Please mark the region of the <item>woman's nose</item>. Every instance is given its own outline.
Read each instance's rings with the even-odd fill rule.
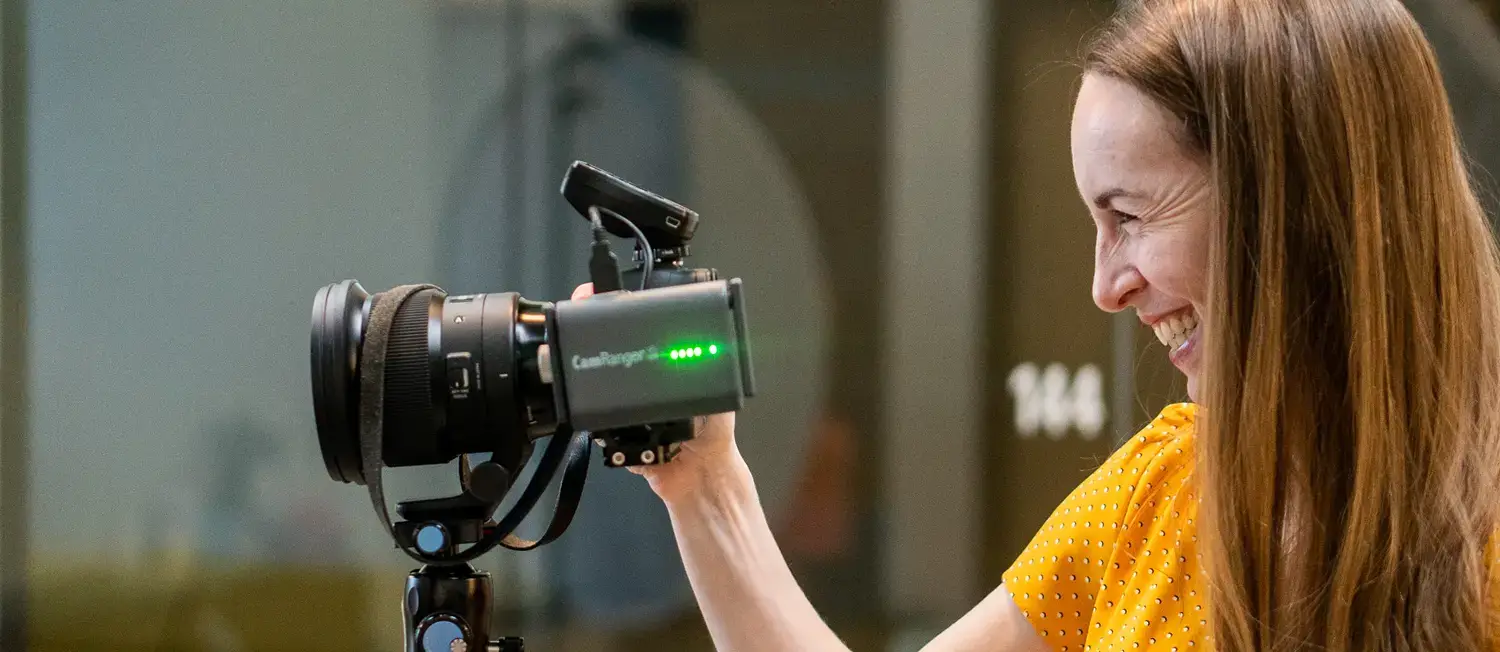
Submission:
[[[1135,266],[1114,256],[1102,256],[1096,262],[1092,291],[1094,300],[1099,309],[1112,313],[1120,311],[1128,307],[1134,295],[1144,289],[1146,281]]]

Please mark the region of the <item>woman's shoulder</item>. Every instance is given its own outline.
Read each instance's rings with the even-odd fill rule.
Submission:
[[[1197,408],[1188,402],[1168,406],[1127,441],[1123,442],[1062,500],[1038,533],[1038,542],[1067,537],[1067,533],[1090,529],[1096,535],[1088,538],[1097,546],[1137,523],[1186,520],[1195,509],[1184,509],[1194,493],[1191,488],[1194,463],[1194,424]],[[1096,536],[1103,531],[1109,536]]]
[[[1156,620],[1165,616],[1173,627],[1185,628],[1187,615],[1200,606],[1194,520],[1197,512],[1192,487],[1195,405],[1177,404],[1165,407],[1152,421],[1119,446],[1057,506],[1055,510],[1002,577],[1012,598],[1037,631],[1058,647],[1079,650],[1134,627],[1142,633],[1164,626]],[[1174,629],[1178,641],[1194,641],[1198,630]]]
[[[1183,442],[1191,440],[1198,409],[1197,404],[1184,402],[1167,405],[1149,423],[1139,430],[1136,439],[1145,442]]]
[[[1198,407],[1190,402],[1167,405],[1148,423],[1127,440],[1120,443],[1073,491],[1057,508],[1061,511],[1078,504],[1094,502],[1106,495],[1117,498],[1127,495],[1139,498],[1152,496],[1163,483],[1179,486],[1190,479],[1193,466],[1194,425]]]
[[[1171,477],[1186,480],[1191,474],[1193,464],[1194,426],[1198,407],[1191,403],[1177,403],[1165,407],[1130,439],[1116,448],[1109,457],[1086,482],[1106,480],[1111,476]]]

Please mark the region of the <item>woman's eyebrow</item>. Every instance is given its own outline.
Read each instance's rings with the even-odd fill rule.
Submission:
[[[1100,193],[1094,197],[1093,204],[1100,209],[1108,208],[1110,201],[1119,197],[1137,197],[1139,194],[1118,187],[1114,187]]]

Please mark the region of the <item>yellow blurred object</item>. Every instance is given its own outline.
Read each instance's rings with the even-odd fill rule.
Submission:
[[[32,565],[28,601],[28,652],[70,652],[96,650],[171,652],[190,651],[234,652],[256,650],[350,652],[400,648],[400,577],[377,576],[353,569],[267,566],[180,567],[164,564],[156,568],[66,564]],[[372,623],[372,598],[377,592],[390,594],[388,623]]]

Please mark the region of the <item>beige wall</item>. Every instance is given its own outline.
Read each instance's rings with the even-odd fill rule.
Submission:
[[[990,0],[892,0],[888,7],[886,200],[884,241],[883,376],[886,387],[881,402],[885,437],[882,484],[885,525],[881,563],[888,609],[914,622],[946,623],[966,612],[991,587],[977,574],[980,546],[982,459],[976,454],[990,428],[983,421],[984,269],[988,208],[989,93]]]

